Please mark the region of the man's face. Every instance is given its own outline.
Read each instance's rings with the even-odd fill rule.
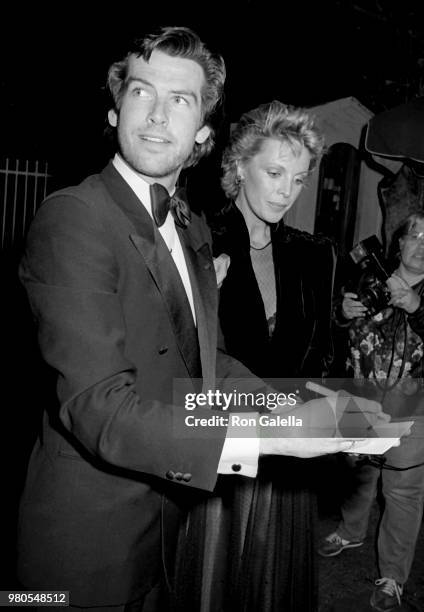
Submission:
[[[121,100],[121,105],[118,114],[113,110],[109,111],[109,123],[116,128],[120,152],[125,162],[149,182],[159,182],[169,189],[173,187],[183,164],[192,152],[195,143],[204,143],[211,133],[207,126],[201,127],[201,91],[204,80],[203,68],[193,60],[170,56],[160,51],[154,50],[148,62],[134,55],[129,58],[128,86]]]

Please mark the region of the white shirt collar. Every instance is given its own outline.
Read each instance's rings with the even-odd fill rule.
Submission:
[[[152,217],[150,191],[150,184],[140,176],[131,168],[124,161],[120,155],[116,153],[112,161],[115,168],[131,188],[144,206],[151,217]]]
[[[134,192],[149,214],[152,219],[153,219],[152,213],[150,191],[150,184],[133,170],[130,166],[129,167],[118,153],[114,157],[112,161],[115,168],[121,175]],[[170,211],[169,211],[164,224],[159,229],[159,230],[169,249],[172,250],[175,239],[176,230],[173,216]]]

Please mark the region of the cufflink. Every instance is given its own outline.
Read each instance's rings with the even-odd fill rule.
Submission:
[[[241,464],[233,464],[231,468],[234,472],[238,472],[240,471],[242,467]]]

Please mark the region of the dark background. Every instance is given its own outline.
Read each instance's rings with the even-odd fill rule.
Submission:
[[[186,25],[195,29],[208,44],[223,54],[227,67],[226,103],[221,135],[225,142],[229,122],[237,120],[241,113],[259,104],[276,98],[295,105],[311,106],[352,95],[375,113],[422,94],[424,67],[424,12],[422,0],[321,0],[317,1],[247,0],[172,2],[149,2],[105,4],[95,12],[88,1],[85,5],[60,3],[54,9],[35,4],[29,8],[17,3],[3,20],[1,35],[0,106],[2,120],[0,144],[0,155],[32,159],[46,159],[59,184],[78,181],[88,173],[100,169],[108,155],[103,136],[107,110],[103,90],[108,66],[124,53],[128,38],[161,25]],[[217,154],[221,143],[219,133]]]

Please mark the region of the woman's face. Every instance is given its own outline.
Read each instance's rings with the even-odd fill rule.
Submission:
[[[399,240],[401,258],[401,262],[407,271],[413,274],[421,275],[424,274],[424,220],[417,220],[413,226],[405,236]]]
[[[310,152],[303,146],[296,144],[294,148],[286,142],[269,138],[263,142],[261,149],[255,156],[245,163],[241,163],[238,167],[238,174],[241,179],[240,191],[235,202],[244,216],[248,227],[251,223],[256,224],[258,220],[267,223],[278,223],[295,202],[308,176],[311,157]]]

